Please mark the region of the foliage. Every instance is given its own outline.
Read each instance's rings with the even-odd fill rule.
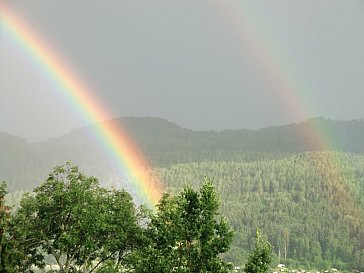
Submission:
[[[33,194],[28,194],[22,199],[20,208],[14,217],[15,231],[19,246],[26,250],[26,259],[19,260],[19,265],[29,269],[29,264],[44,261],[44,254],[49,255],[60,268],[63,273],[73,272],[77,268],[83,272],[91,272],[98,268],[102,267],[104,263],[113,261],[112,266],[116,268],[121,265],[124,257],[130,253],[137,243],[141,230],[137,223],[136,212],[131,196],[123,190],[107,190],[100,187],[96,178],[86,176],[79,172],[77,167],[68,163],[63,166],[56,167],[45,182],[39,187],[35,189]]]
[[[8,272],[7,270],[8,264],[8,246],[7,231],[9,223],[9,207],[6,206],[4,200],[6,192],[6,185],[4,181],[0,186],[0,273],[4,273]]]
[[[17,273],[19,268],[18,261],[22,260],[25,256],[24,252],[18,248],[18,243],[14,235],[14,226],[12,222],[11,212],[11,208],[5,204],[5,197],[7,193],[6,187],[6,183],[2,182],[0,186],[0,273]]]
[[[183,272],[192,272],[196,273],[205,272],[228,272],[229,265],[222,261],[219,255],[227,251],[231,243],[233,234],[228,224],[225,219],[217,220],[219,205],[219,201],[215,189],[210,181],[206,181],[198,192],[187,186],[179,195],[175,196],[165,194],[158,205],[156,214],[151,215],[151,220],[145,232],[146,242],[145,246],[133,256],[135,264],[136,272],[141,273],[154,272],[158,273]]]
[[[255,248],[249,256],[246,264],[245,265],[245,272],[248,273],[268,273],[273,259],[272,256],[272,247],[268,241],[262,237],[261,231],[258,229],[256,232],[255,244]]]

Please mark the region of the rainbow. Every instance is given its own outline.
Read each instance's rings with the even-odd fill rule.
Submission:
[[[156,178],[152,178],[147,173],[150,167],[133,142],[117,123],[111,122],[102,122],[108,119],[108,115],[98,99],[92,96],[89,88],[77,78],[76,74],[63,62],[62,58],[48,47],[47,43],[43,40],[5,4],[0,4],[0,25],[6,34],[13,39],[16,43],[32,60],[37,67],[46,73],[49,78],[57,85],[63,96],[67,98],[88,121],[92,123],[98,123],[94,130],[98,137],[113,157],[118,166],[123,172],[127,171],[127,176],[140,196],[140,199],[146,202],[148,206],[153,206],[158,202],[162,192],[162,188],[161,184]]]
[[[267,23],[256,18],[265,18],[259,13],[259,9],[255,1],[242,1],[218,1],[219,9],[223,15],[224,20],[228,25],[232,36],[240,48],[247,49],[248,55],[250,55],[260,70],[260,75],[270,82],[272,87],[269,91],[273,92],[273,96],[278,96],[291,115],[294,120],[305,120],[318,110],[314,99],[306,94],[312,94],[309,84],[302,79],[302,75],[296,71],[297,65],[294,65],[280,48],[279,42],[269,31],[269,27]],[[304,123],[304,131],[302,135],[297,136],[301,138],[302,142],[307,144],[306,149],[316,151],[333,151],[339,148],[335,135],[324,125],[316,119],[313,119]],[[318,171],[318,173],[328,181],[335,179],[342,181],[350,178],[350,172],[339,153],[331,153],[323,152],[321,156],[320,162],[312,162],[312,167]],[[338,192],[343,193],[336,198],[345,198],[351,200],[343,186],[340,182]]]
[[[245,49],[244,55],[250,55],[260,71],[260,76],[265,77],[268,82],[271,83],[273,96],[278,96],[294,120],[305,120],[313,115],[319,109],[314,97],[314,93],[305,79],[303,74],[297,71],[298,66],[293,63],[282,50],[279,41],[269,30],[269,24],[263,20],[267,15],[262,16],[259,6],[259,1],[252,1],[235,0],[231,1],[216,1],[218,9],[221,13],[225,24],[227,24],[232,37],[239,48]],[[350,180],[352,176],[350,168],[350,163],[346,161],[342,154],[333,151],[338,150],[339,144],[334,133],[321,122],[316,119],[312,119],[305,123],[303,134],[297,136],[301,138],[302,143],[308,144],[306,148],[313,151],[322,151],[319,156],[313,159],[310,163],[313,169],[319,174],[326,186],[336,193],[333,197],[334,201],[346,200],[352,204],[350,208],[346,208],[348,215],[360,215],[350,193],[345,185],[345,181]],[[339,183],[331,183],[336,180]]]
[[[273,96],[278,96],[290,114],[293,120],[304,120],[316,112],[315,101],[307,96],[310,87],[295,73],[294,64],[290,63],[284,53],[279,48],[279,43],[269,32],[268,27],[255,19],[259,17],[258,8],[254,6],[254,1],[234,1],[214,1],[213,8],[219,11],[230,32],[238,46],[245,49],[261,71],[261,75],[271,83]],[[108,116],[97,100],[90,96],[90,89],[86,87],[52,50],[23,22],[7,7],[1,5],[0,20],[6,31],[43,71],[47,71],[48,75],[59,87],[63,95],[76,105],[87,118],[91,122],[106,120]],[[148,198],[150,204],[156,204],[161,194],[161,187],[159,181],[150,181],[145,178],[145,170],[149,168],[147,162],[121,128],[111,122],[102,122],[97,129],[97,134],[108,148],[121,167],[126,166],[129,173],[135,176],[134,183],[141,195]],[[336,145],[333,134],[320,124],[313,121],[306,124],[302,139],[309,139],[316,143],[310,143],[318,150],[333,150]],[[330,167],[331,171],[337,174],[346,173],[339,159],[332,157]]]
[[[318,108],[315,104],[316,102],[313,97],[307,94],[313,93],[308,83],[302,79],[302,73],[297,73],[296,69],[298,65],[294,65],[280,48],[278,40],[270,33],[268,24],[264,20],[255,1],[240,1],[217,1],[218,8],[221,12],[224,20],[227,24],[232,37],[239,48],[245,49],[244,54],[252,58],[260,71],[260,75],[271,84],[271,89],[266,91],[272,92],[272,96],[278,97],[291,116],[292,120],[305,120],[313,116],[313,113],[317,113]],[[301,139],[312,139],[316,142],[314,146],[320,150],[331,150],[336,148],[335,136],[327,129],[313,119],[312,121],[306,123],[305,132]]]

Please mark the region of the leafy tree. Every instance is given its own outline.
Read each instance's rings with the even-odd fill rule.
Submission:
[[[9,220],[9,207],[6,206],[4,200],[6,192],[7,193],[6,189],[6,185],[4,181],[0,186],[0,273],[4,273],[8,272],[6,268],[7,268],[7,251],[8,247],[7,244],[8,244],[6,236]]]
[[[135,267],[137,272],[141,273],[148,272],[168,273],[173,272],[192,272],[196,273],[205,272],[228,272],[229,265],[221,260],[220,255],[228,250],[233,237],[233,233],[225,219],[217,220],[219,208],[219,200],[214,187],[210,181],[206,181],[198,192],[189,187],[185,188],[182,193],[176,196],[165,194],[158,205],[156,214],[151,214],[151,220],[148,227],[145,232],[146,245],[134,255]]]
[[[84,272],[92,272],[105,266],[117,268],[121,265],[125,256],[129,254],[138,242],[138,237],[141,231],[137,223],[136,212],[131,196],[125,190],[108,190],[100,187],[96,178],[84,176],[76,167],[68,163],[63,166],[56,167],[45,182],[39,187],[35,189],[33,194],[25,195],[21,202],[21,206],[14,218],[14,223],[16,227],[15,233],[20,247],[26,250],[27,255],[18,261],[20,265],[28,269],[21,269],[26,272],[30,271],[30,265],[44,260],[44,254],[49,255],[59,266],[62,273],[73,272],[77,270]]]
[[[249,255],[247,263],[245,265],[245,272],[248,273],[265,273],[269,272],[270,266],[271,263],[273,258],[272,253],[272,247],[270,243],[265,239],[263,238],[261,233],[260,230],[256,230],[255,248],[251,254]]]
[[[17,242],[13,235],[13,230],[10,208],[9,206],[5,205],[5,196],[7,193],[6,187],[6,183],[2,182],[0,185],[0,273],[16,273],[17,262],[24,257],[23,252],[20,252],[17,246]]]
[[[0,273],[15,273],[17,266],[17,262],[24,257],[23,252],[20,252],[17,246],[17,242],[14,237],[12,221],[11,214],[11,208],[5,204],[5,196],[7,193],[6,187],[6,183],[3,181],[0,185]]]

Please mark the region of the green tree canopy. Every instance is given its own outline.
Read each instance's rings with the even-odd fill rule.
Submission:
[[[255,248],[249,256],[248,259],[247,263],[245,265],[245,272],[248,273],[268,273],[272,262],[273,257],[272,254],[272,247],[270,243],[265,239],[263,237],[259,229],[256,231]]]
[[[10,208],[5,205],[5,201],[4,199],[7,192],[6,189],[6,185],[3,181],[0,185],[0,273],[4,273],[8,272],[7,269],[8,260],[7,262],[8,254],[8,246],[7,231],[9,224],[9,217],[10,215],[9,210]]]
[[[145,232],[146,245],[133,257],[136,262],[136,272],[160,273],[181,272],[192,272],[196,273],[205,272],[228,272],[229,265],[221,260],[219,254],[226,252],[229,248],[233,235],[233,233],[225,219],[218,219],[217,221],[220,203],[214,187],[211,181],[206,181],[203,185],[200,191],[196,191],[189,187],[185,188],[179,195],[173,196],[165,193],[158,205],[156,214],[151,215],[151,220]]]
[[[108,190],[100,187],[96,178],[83,175],[75,166],[68,163],[63,166],[56,167],[45,182],[31,194],[25,195],[21,202],[21,206],[14,218],[15,231],[14,235],[19,243],[19,249],[25,249],[26,255],[17,261],[23,273],[29,271],[30,265],[43,260],[46,253],[60,268],[60,272],[64,273],[73,272],[77,269],[83,272],[92,272],[103,267],[105,263],[115,268],[122,264],[123,259],[137,244],[141,230],[137,222],[136,211],[130,195],[125,190]]]

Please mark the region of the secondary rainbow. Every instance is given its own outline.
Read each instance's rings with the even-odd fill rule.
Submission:
[[[311,90],[309,80],[304,78],[304,74],[297,70],[299,67],[293,63],[287,56],[278,40],[269,29],[269,23],[264,21],[269,16],[269,12],[266,14],[260,14],[261,8],[258,1],[249,1],[237,0],[235,1],[216,1],[224,20],[230,28],[231,34],[240,48],[246,50],[242,54],[251,56],[260,70],[260,75],[270,83],[272,87],[270,91],[281,100],[283,105],[292,116],[292,120],[303,120],[316,115],[318,108],[314,95],[307,95],[316,93]],[[352,203],[352,198],[346,188],[344,181],[351,178],[349,164],[345,160],[340,153],[331,153],[321,153],[320,160],[315,160],[311,162],[312,168],[316,170],[327,183],[327,187],[334,187],[330,180],[334,179],[338,181],[333,192],[339,193],[334,197],[336,200],[345,199]],[[334,133],[322,123],[313,120],[305,123],[304,132],[300,131],[302,141],[310,140],[307,150],[317,150],[328,151],[337,150],[339,147]]]
[[[269,22],[265,21],[269,16],[269,12],[263,14],[261,6],[255,1],[247,1],[240,0],[236,1],[223,1],[219,2],[219,9],[229,26],[236,43],[242,48],[249,49],[242,54],[251,56],[261,71],[261,76],[271,84],[270,90],[274,96],[278,96],[284,106],[292,116],[292,120],[303,120],[316,115],[318,109],[315,98],[310,94],[314,94],[308,80],[304,78],[304,74],[297,71],[298,66],[293,63],[283,50],[284,47],[269,29]],[[322,150],[329,150],[337,148],[334,134],[320,124],[314,121],[307,123],[303,137],[315,139],[317,147]]]
[[[269,25],[262,20],[268,15],[259,14],[260,9],[255,1],[239,1],[224,1],[218,2],[218,7],[224,19],[227,23],[236,43],[243,49],[248,49],[242,53],[251,56],[261,71],[262,78],[264,78],[272,85],[271,91],[274,96],[278,96],[294,120],[304,120],[315,115],[317,108],[315,99],[308,96],[310,89],[308,81],[302,80],[302,73],[298,73],[297,68],[289,59],[282,50],[278,40],[269,31]],[[303,135],[299,136],[303,140],[310,139],[311,143],[308,149],[317,150],[334,150],[338,148],[338,144],[333,133],[327,128],[315,120],[311,120],[305,124]],[[323,176],[325,176],[329,173],[334,173],[336,177],[341,177],[344,179],[347,172],[345,165],[337,154],[333,153],[326,153],[319,165]]]
[[[66,65],[56,52],[52,51],[42,39],[23,21],[7,6],[0,4],[0,25],[7,36],[12,38],[16,43],[49,78],[57,85],[56,89],[62,93],[82,114],[89,122],[93,123],[98,122],[95,130],[98,137],[104,144],[117,163],[120,169],[127,172],[131,182],[138,192],[140,198],[144,199],[149,206],[153,206],[158,202],[162,192],[161,182],[147,174],[150,167],[148,163],[132,141],[118,124],[111,122],[101,122],[107,120],[108,115],[99,101],[90,95],[91,93],[89,88],[77,78],[76,74]]]

